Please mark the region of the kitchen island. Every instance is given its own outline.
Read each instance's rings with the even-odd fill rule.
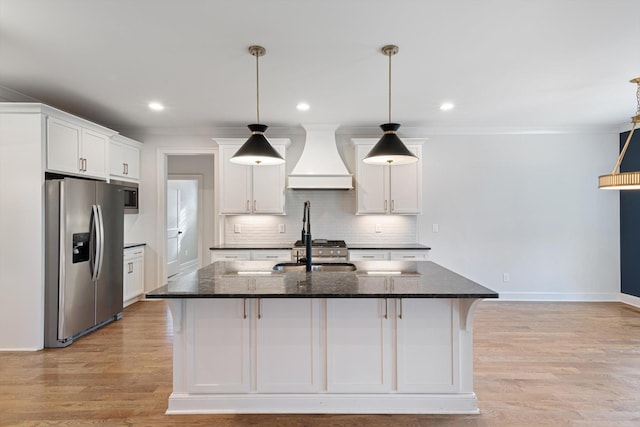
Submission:
[[[355,262],[356,271],[272,271],[273,261],[222,261],[211,264],[192,275],[147,294],[147,298],[167,298],[172,312],[174,332],[173,392],[169,398],[168,413],[478,413],[477,399],[473,391],[473,313],[478,302],[485,298],[498,298],[497,293],[432,262],[379,261]]]

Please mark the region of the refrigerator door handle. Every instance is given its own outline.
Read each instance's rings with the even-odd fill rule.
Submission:
[[[104,255],[104,224],[102,212],[102,209],[100,205],[96,205],[98,214],[98,236],[99,236],[97,248],[98,253],[96,263],[96,270],[97,272],[95,280],[99,279],[102,271]]]
[[[96,222],[97,224],[98,218],[97,205],[92,205],[92,209],[90,221],[90,246],[91,250],[90,257],[90,262],[91,280],[94,281],[97,279],[98,253],[98,247],[99,243],[98,232]]]

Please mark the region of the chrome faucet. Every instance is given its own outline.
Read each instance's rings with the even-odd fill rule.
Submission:
[[[310,218],[310,201],[304,201],[303,214],[302,224],[303,222],[301,239],[303,244],[305,245],[305,255],[306,271],[311,273],[312,269],[312,242]]]

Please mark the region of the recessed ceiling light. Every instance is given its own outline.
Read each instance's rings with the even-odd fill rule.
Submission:
[[[309,104],[304,102],[301,102],[297,104],[296,108],[300,111],[306,111],[310,109],[310,105]]]
[[[454,108],[454,104],[449,102],[444,102],[440,107],[441,110],[446,111],[452,110]]]
[[[158,102],[150,102],[148,105],[149,108],[154,111],[163,111],[165,107],[164,106],[164,105]]]

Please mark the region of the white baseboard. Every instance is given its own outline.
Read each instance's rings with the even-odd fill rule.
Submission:
[[[510,301],[542,301],[551,302],[555,301],[578,302],[621,302],[620,293],[568,293],[560,292],[556,293],[550,292],[500,292],[499,300]]]
[[[621,293],[620,296],[620,301],[626,304],[636,307],[640,308],[640,297],[638,297],[626,294]]]

